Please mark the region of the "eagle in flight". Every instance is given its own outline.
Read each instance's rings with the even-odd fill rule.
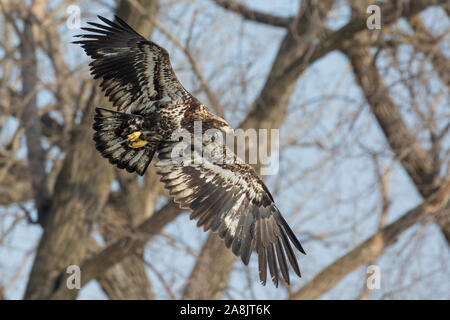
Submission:
[[[226,133],[233,130],[226,121],[210,112],[208,108],[186,90],[178,80],[171,66],[168,52],[157,44],[144,38],[116,15],[114,22],[98,15],[103,24],[88,22],[93,28],[81,28],[91,33],[76,35],[82,40],[76,41],[93,60],[90,64],[90,70],[95,79],[101,79],[101,88],[118,111],[97,108],[93,127],[95,131],[94,138],[98,151],[114,165],[143,176],[155,153],[159,159],[156,163],[157,171],[170,195],[180,207],[191,211],[190,218],[198,220],[197,226],[217,233],[224,241],[226,246],[247,265],[252,251],[258,253],[259,275],[262,285],[266,283],[268,266],[273,283],[278,287],[279,269],[284,280],[289,284],[288,260],[295,273],[300,277],[300,270],[291,244],[301,252],[305,253],[300,243],[279,211],[268,189],[252,167],[240,159],[230,150],[225,150],[235,161],[223,163],[205,160],[200,162],[184,161],[171,161],[172,149],[179,141],[172,138],[174,131],[180,128],[194,134],[194,121],[201,121],[203,131],[214,128]]]

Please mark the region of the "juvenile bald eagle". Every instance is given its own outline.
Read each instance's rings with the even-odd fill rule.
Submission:
[[[93,60],[90,64],[91,75],[102,80],[100,86],[118,111],[97,108],[94,123],[96,147],[105,158],[122,169],[143,175],[155,154],[158,153],[157,171],[173,199],[182,208],[192,210],[190,218],[198,220],[197,226],[217,233],[225,241],[225,245],[247,265],[253,250],[258,253],[259,274],[262,284],[266,283],[268,265],[272,280],[278,287],[279,269],[285,281],[289,283],[288,260],[295,273],[300,277],[300,271],[291,243],[304,254],[302,246],[280,213],[268,189],[251,166],[243,162],[227,149],[234,161],[230,163],[198,162],[177,162],[171,160],[171,152],[178,141],[173,141],[172,134],[176,129],[184,129],[194,134],[194,121],[201,121],[203,130],[215,128],[225,132],[232,130],[226,121],[210,112],[208,108],[188,92],[177,79],[171,66],[168,52],[157,44],[144,38],[116,15],[115,23],[99,15],[104,24],[89,22],[94,28],[81,28],[92,33],[76,36],[83,39],[77,42]]]

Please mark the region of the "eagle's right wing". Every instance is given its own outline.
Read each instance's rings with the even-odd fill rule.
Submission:
[[[166,104],[176,100],[188,94],[176,77],[170,63],[169,55],[167,51],[153,42],[145,39],[120,18],[115,15],[116,23],[103,17],[97,16],[106,24],[88,23],[96,28],[81,28],[86,31],[93,32],[93,34],[82,34],[76,36],[84,39],[73,43],[81,44],[86,53],[94,60],[90,63],[92,75],[96,78],[102,78],[101,87],[117,109],[127,113],[153,112],[154,102],[161,100]]]
[[[195,149],[190,157],[183,161],[177,161],[174,157],[176,144],[163,146],[159,151],[159,160],[156,164],[158,174],[176,203],[182,208],[192,210],[191,219],[198,219],[197,226],[203,227],[205,231],[217,232],[220,237],[225,240],[225,245],[247,265],[254,249],[258,255],[260,281],[265,284],[267,276],[267,265],[273,282],[277,287],[279,278],[279,269],[288,285],[290,280],[287,260],[295,273],[300,277],[300,270],[291,243],[295,248],[304,253],[302,246],[276,206],[266,186],[250,166],[238,160],[232,164],[210,162]],[[227,149],[228,154],[233,157],[231,150]],[[197,157],[201,162],[191,161]]]

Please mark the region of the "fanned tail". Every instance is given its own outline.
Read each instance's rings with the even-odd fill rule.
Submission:
[[[137,115],[118,112],[101,108],[96,108],[96,114],[94,118],[94,123],[93,127],[95,131],[94,140],[98,151],[113,164],[117,165],[118,168],[125,169],[129,172],[137,172],[140,176],[144,174],[153,157],[156,150],[150,143],[140,148],[130,148],[127,135],[138,129],[137,125],[142,118],[141,116]]]

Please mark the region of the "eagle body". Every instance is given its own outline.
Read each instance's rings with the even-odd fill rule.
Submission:
[[[163,142],[178,142],[178,138],[174,133],[178,130],[185,130],[193,136],[195,132],[195,121],[202,123],[202,134],[209,128],[220,128],[227,133],[229,125],[213,114],[193,96],[187,95],[174,102],[170,101],[157,101],[146,108],[139,109],[130,114],[117,112],[101,108],[96,108],[96,113],[94,127],[96,131],[94,138],[97,148],[112,164],[116,164],[121,168],[143,175],[153,156]],[[140,152],[129,147],[128,136],[137,131],[141,133],[139,139],[148,142]],[[140,159],[135,159],[139,152],[143,154]]]
[[[173,71],[167,51],[155,43],[144,38],[116,15],[114,22],[99,16],[103,24],[88,22],[93,28],[81,28],[92,33],[77,35],[83,39],[73,42],[79,44],[93,60],[90,64],[91,72],[95,79],[101,79],[100,85],[117,111],[97,107],[94,119],[94,141],[99,152],[113,164],[122,169],[143,175],[153,158],[157,154],[156,168],[162,182],[172,198],[180,207],[191,211],[190,219],[197,220],[197,225],[207,231],[216,232],[224,241],[226,246],[247,265],[252,252],[256,251],[258,255],[259,274],[261,283],[265,284],[267,277],[267,266],[273,282],[277,287],[280,271],[284,280],[289,283],[289,265],[299,277],[300,272],[293,247],[304,253],[302,246],[281,214],[265,184],[252,167],[240,159],[224,143],[214,143],[214,139],[201,137],[200,143],[195,143],[196,121],[201,122],[202,134],[213,128],[228,134],[232,129],[224,119],[215,115],[203,104],[183,87]],[[178,158],[176,150],[180,144],[179,136],[174,133],[182,129],[194,138],[185,150],[188,156]]]

